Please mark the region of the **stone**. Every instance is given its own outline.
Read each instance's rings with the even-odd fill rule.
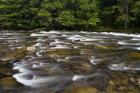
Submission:
[[[6,77],[1,79],[0,80],[0,86],[6,89],[12,88],[16,87],[19,83],[15,82],[17,81],[15,80],[11,77]]]
[[[131,83],[132,82],[140,88],[140,78],[130,78]]]
[[[17,59],[21,59],[26,56],[27,51],[26,50],[25,48],[20,48],[22,49],[16,49],[15,51],[11,51],[9,54],[5,55],[5,57],[1,60],[4,61],[11,61]]]
[[[82,87],[78,87],[71,89],[65,90],[64,93],[97,93],[97,89],[93,87],[87,86],[80,86]]]
[[[79,50],[75,49],[49,49],[48,51],[47,49],[47,54],[52,57],[64,57],[76,55],[80,55],[80,54]]]
[[[116,85],[112,85],[110,84],[107,89],[106,93],[139,93],[139,89],[135,87],[129,86],[119,85],[121,86]]]
[[[107,46],[97,45],[96,44],[94,48],[97,49],[106,49],[104,50],[109,49]]]
[[[128,57],[136,59],[140,59],[140,52],[136,51],[134,52],[132,52],[128,53]]]
[[[87,73],[91,73],[91,72],[93,69],[91,64],[86,62],[78,62],[80,63],[75,63],[69,64],[67,68],[69,68],[69,70],[76,74],[82,74]]]
[[[31,52],[32,53],[36,52],[37,48],[36,50],[36,47],[27,47],[27,51],[30,53]]]
[[[6,76],[11,76],[13,73],[11,68],[7,67],[0,67],[0,73]]]

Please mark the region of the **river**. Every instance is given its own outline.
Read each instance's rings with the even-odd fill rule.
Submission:
[[[114,32],[86,32],[82,31],[76,32],[48,31],[50,32],[44,31],[35,32],[33,31],[0,31],[0,93],[140,93],[140,34],[112,33]]]

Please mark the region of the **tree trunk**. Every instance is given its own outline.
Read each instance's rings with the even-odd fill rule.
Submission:
[[[127,4],[125,10],[126,8],[125,13],[125,14],[127,17],[124,24],[124,28],[127,29],[128,25],[128,22],[129,18],[128,20],[129,10],[129,4]]]

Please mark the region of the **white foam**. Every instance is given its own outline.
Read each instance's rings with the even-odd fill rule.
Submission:
[[[19,63],[14,63],[13,66],[13,70],[18,70],[20,72],[32,72],[25,67],[29,65],[32,63],[27,64],[27,63],[23,61]]]
[[[50,46],[60,44],[64,44],[64,42],[59,40],[60,39],[55,39],[54,42],[52,42],[51,41]]]
[[[36,47],[40,47],[42,44],[38,42],[39,43],[37,43],[34,45],[32,46]]]
[[[101,32],[101,34],[113,35],[118,36],[133,37],[140,37],[140,34],[131,34],[121,33],[109,32]]]
[[[64,35],[66,34],[62,35],[62,37],[68,37],[68,35]]]
[[[50,49],[69,49],[71,48],[65,45],[55,45],[55,47],[51,47]]]
[[[128,45],[130,44],[122,41],[118,41],[118,44],[121,45]]]
[[[0,40],[4,40],[8,38],[0,38]],[[12,38],[11,37],[11,39],[12,39]]]
[[[59,34],[61,32],[57,31],[51,30],[53,31],[46,32],[48,31],[42,31],[39,33],[46,34]]]
[[[98,75],[100,74],[98,73],[93,73],[95,74],[85,75],[74,75],[72,79],[73,81],[77,81],[82,79],[86,79],[97,76]]]
[[[81,38],[83,40],[87,39],[85,37],[78,35],[74,35],[70,37],[69,36],[68,40],[77,41],[81,41]]]
[[[45,34],[41,34],[37,33],[33,33],[29,36],[35,37],[44,36],[48,36]]]
[[[43,83],[49,82],[55,79],[50,77],[43,77],[45,78],[41,77],[43,78],[39,77],[41,78],[36,78],[34,75],[33,78],[30,80],[29,80],[23,77],[26,75],[28,75],[28,73],[20,73],[18,74],[13,75],[13,79],[14,78],[20,83],[26,86],[34,87],[38,87],[42,85],[40,84]]]
[[[133,38],[130,40],[140,41],[140,38]]]
[[[121,45],[140,45],[140,43],[129,43],[122,41],[118,41],[118,44]]]
[[[42,55],[41,53],[37,52],[36,51],[36,55],[39,57],[43,56]]]
[[[71,79],[74,81],[76,81],[86,77],[87,76],[81,75],[73,75],[75,76]]]
[[[135,47],[132,49],[140,50],[140,47]]]
[[[81,39],[81,41],[89,42],[92,41],[98,41],[103,39],[95,39],[87,38],[83,38],[85,39]]]
[[[140,68],[134,68],[132,67],[128,69],[135,71],[140,71]]]
[[[37,39],[36,42],[45,42],[45,40],[43,39]]]
[[[95,58],[93,55],[90,60],[90,63],[94,65],[96,65]]]
[[[40,63],[40,67],[41,65],[42,67],[48,65],[50,63]]]
[[[33,75],[30,73],[21,73],[13,75],[13,79],[14,77],[17,81],[26,86],[33,87],[34,88],[42,86],[51,84],[65,80],[71,80],[71,77],[69,77],[63,78],[66,76],[39,76]],[[27,79],[25,76],[27,75],[31,75],[34,76],[30,79]]]
[[[26,68],[21,66],[17,66],[12,69],[14,70],[18,70],[20,72],[31,72]]]
[[[75,49],[77,49],[81,46],[74,46]]]
[[[110,69],[116,71],[127,71],[129,68],[125,66],[126,65],[122,63],[120,64],[113,64],[108,66],[109,68]]]
[[[100,63],[102,60],[100,59],[96,59],[93,55],[90,60],[90,62],[92,65],[96,65]]]

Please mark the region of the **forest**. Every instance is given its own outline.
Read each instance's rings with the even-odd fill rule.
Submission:
[[[140,0],[0,0],[0,29],[11,29],[20,30],[18,29],[26,30],[37,29],[41,28],[49,30],[51,29],[60,30],[80,30],[93,31],[99,29],[104,29],[108,28],[113,29],[119,29],[123,30],[128,29],[139,29],[140,23]]]

